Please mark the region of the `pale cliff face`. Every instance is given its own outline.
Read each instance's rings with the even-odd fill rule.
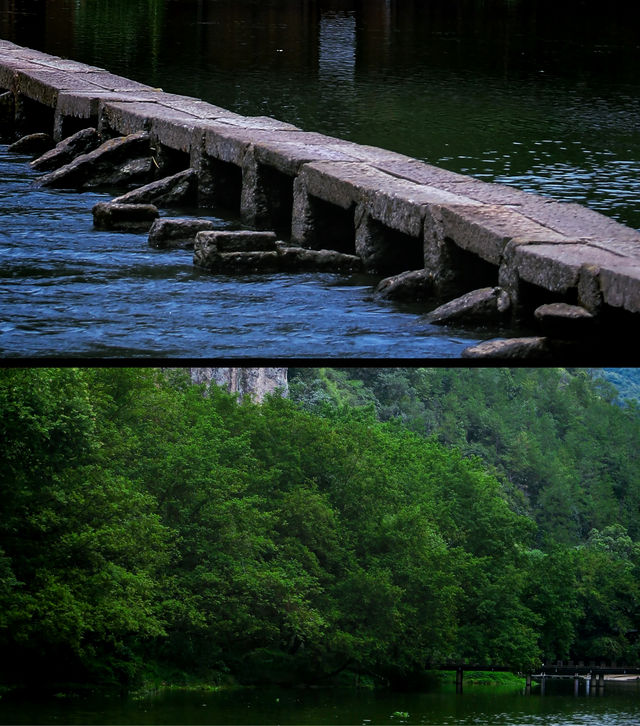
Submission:
[[[266,367],[258,368],[242,367],[240,368],[190,368],[191,379],[196,383],[214,384],[226,387],[229,391],[251,396],[254,401],[261,402],[267,394],[273,393],[278,389],[286,396],[288,391],[287,368],[270,368]]]

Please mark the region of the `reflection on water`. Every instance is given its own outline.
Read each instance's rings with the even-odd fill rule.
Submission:
[[[326,12],[321,15],[319,35],[319,52],[318,71],[321,81],[329,81],[353,83],[355,75],[356,49],[356,20],[354,12]]]
[[[168,90],[194,95],[248,115],[270,115],[306,128],[387,148],[489,180],[497,180],[566,200],[584,203],[640,229],[640,133],[640,51],[636,31],[640,17],[640,5],[613,0],[605,6],[594,0],[479,0],[366,0],[179,0],[25,0],[16,6],[12,0],[0,0],[0,34],[17,42],[106,67],[115,72]]]
[[[262,688],[213,692],[166,692],[140,699],[65,699],[40,703],[32,701],[25,703],[0,702],[0,723],[26,724],[55,723],[80,724],[348,724],[376,725],[423,724],[430,726],[493,724],[497,726],[556,726],[560,724],[587,726],[629,726],[640,722],[640,705],[637,686],[607,686],[600,696],[586,696],[582,690],[574,697],[571,684],[556,684],[542,697],[537,689],[528,697],[520,691],[501,688],[467,688],[464,694],[457,695],[447,688],[421,693],[403,693],[342,688],[270,689]]]

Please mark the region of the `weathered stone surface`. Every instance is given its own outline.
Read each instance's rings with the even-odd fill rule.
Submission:
[[[422,185],[396,177],[364,163],[348,162],[315,162],[303,165],[299,175],[306,187],[307,193],[345,209],[356,203],[362,202],[373,217],[392,228],[413,236],[419,236],[422,231],[423,206],[433,204],[475,204],[472,200],[433,187]]]
[[[38,171],[46,171],[61,167],[67,164],[79,155],[87,153],[98,147],[101,141],[96,129],[92,128],[88,128],[82,130],[63,140],[54,147],[30,163],[33,168]]]
[[[298,247],[289,247],[279,244],[278,251],[280,268],[284,271],[322,271],[345,272],[356,272],[362,270],[362,261],[358,256],[345,254],[331,250],[311,250]]]
[[[590,312],[579,306],[562,303],[550,303],[538,307],[534,312],[535,319],[539,322],[544,335],[551,338],[569,339],[582,337],[594,333],[596,318]]]
[[[53,145],[53,139],[51,135],[47,133],[33,133],[22,137],[13,143],[8,147],[8,151],[16,153],[29,154],[41,154],[50,149]]]
[[[293,134],[272,134],[268,137],[255,139],[252,145],[256,160],[259,164],[271,167],[285,174],[293,176],[297,174],[302,164],[318,161],[358,161],[350,153],[350,147],[338,140],[313,133],[299,132]]]
[[[581,242],[567,239],[561,244],[528,243],[524,240],[514,239],[505,250],[504,260],[500,270],[500,278],[515,277],[555,293],[564,293],[575,287],[583,294],[594,286],[587,284],[587,278],[602,277],[601,269],[625,268],[630,261],[615,254]],[[579,302],[590,310],[596,306],[595,301],[580,297]]]
[[[450,177],[443,176],[436,185],[453,192],[464,195],[483,204],[507,206],[524,216],[528,216],[525,211],[526,206],[534,199],[541,205],[551,202],[550,198],[542,195],[529,193],[506,184],[491,183],[463,175],[454,175],[449,171]]]
[[[204,218],[159,218],[153,224],[149,233],[149,246],[160,249],[175,248],[193,248],[198,231],[215,230],[219,224],[210,219]]]
[[[251,146],[257,144],[268,144],[274,141],[298,141],[302,132],[285,128],[255,128],[247,127],[234,123],[229,123],[225,120],[199,121],[199,128],[203,128],[203,147],[204,153],[222,161],[242,166],[245,155]]]
[[[433,294],[433,281],[431,273],[426,270],[423,269],[419,270],[407,271],[381,280],[377,286],[375,292],[376,296],[387,299],[413,301],[421,301],[430,298]]]
[[[110,202],[102,202],[95,205],[92,210],[94,226],[99,229],[138,232],[144,232],[148,231],[159,214],[157,207],[150,204],[121,204]]]
[[[219,274],[245,274],[277,272],[279,268],[279,259],[277,251],[256,251],[219,253],[215,247],[209,246],[198,248],[198,240],[200,233],[196,238],[193,261],[195,266],[200,267]]]
[[[56,104],[58,96],[61,91],[89,91],[98,88],[83,76],[41,66],[15,70],[15,82],[14,86],[17,93],[46,106],[54,108]]]
[[[430,323],[437,324],[470,323],[481,324],[493,324],[508,314],[511,306],[509,295],[499,287],[487,287],[472,291],[460,297],[445,303],[429,313],[426,318]]]
[[[210,122],[192,117],[186,118],[177,115],[183,112],[170,109],[164,109],[165,113],[151,117],[150,130],[154,143],[158,142],[170,149],[190,153],[193,146],[201,146],[204,132],[203,127]],[[174,114],[170,117],[169,113]]]
[[[464,349],[462,353],[462,358],[473,359],[525,360],[536,361],[547,361],[552,359],[553,351],[546,337],[525,337],[523,338],[499,339],[486,341]]]
[[[0,134],[4,135],[8,135],[13,128],[15,117],[15,102],[14,93],[7,91],[0,94]]]
[[[60,188],[91,188],[149,181],[153,178],[156,168],[149,154],[149,135],[145,132],[140,132],[124,137],[111,139],[92,151],[77,157],[68,164],[45,175],[38,180],[39,185]]]
[[[283,131],[299,131],[300,129],[294,125],[286,122],[283,122],[273,118],[264,116],[246,116],[238,118],[231,116],[224,118],[224,122],[230,125],[240,126],[245,129],[261,130],[272,131],[270,130]]]
[[[157,180],[141,187],[130,191],[112,200],[114,203],[135,204],[143,204],[148,203],[165,207],[195,203],[196,199],[197,174],[193,169],[188,169],[173,175]]]
[[[599,278],[603,301],[610,306],[623,308],[633,313],[640,313],[640,261],[634,260],[624,261],[619,259],[618,263],[603,265],[601,269]]]
[[[530,193],[523,202],[521,213],[536,222],[558,233],[571,238],[583,238],[602,242],[608,250],[616,251],[617,242],[633,241],[636,245],[640,244],[640,232],[625,226],[611,218],[583,206],[573,203],[550,201]]]
[[[104,134],[115,133],[126,135],[142,131],[149,131],[155,114],[160,115],[163,111],[168,116],[185,120],[196,121],[193,117],[175,110],[165,108],[153,102],[137,102],[106,101],[101,104],[100,112],[99,131]]]
[[[374,157],[369,160],[370,164],[376,168],[401,178],[415,183],[433,186],[455,193],[461,193],[472,198],[466,191],[458,191],[456,186],[463,182],[471,181],[471,177],[437,167],[415,159],[397,154],[393,157]]]
[[[156,99],[158,103],[169,108],[187,113],[199,119],[207,119],[211,120],[220,119],[241,119],[246,118],[241,115],[218,106],[213,105],[200,99],[169,93],[164,93]]]
[[[287,368],[258,367],[260,368],[243,367],[239,368],[191,368],[190,373],[193,383],[204,384],[208,389],[211,383],[220,386],[225,386],[230,393],[238,393],[242,396],[249,395],[255,402],[262,402],[267,395],[278,393],[286,398],[288,391]]]
[[[296,242],[306,246],[313,237],[313,219],[310,211],[313,198],[318,199],[346,210],[357,206],[364,212],[390,229],[416,238],[422,238],[424,216],[431,205],[456,204],[474,206],[475,201],[439,189],[405,180],[379,170],[368,164],[356,162],[312,162],[302,166],[294,184],[292,238]],[[367,240],[367,228],[360,229],[358,253],[367,260],[368,268],[385,269],[374,260],[369,260],[368,250],[374,251],[378,246],[374,240]]]
[[[467,205],[443,206],[439,208],[443,235],[462,249],[472,252],[481,258],[495,265],[500,264],[505,246],[511,239],[518,238],[534,241],[540,240],[551,243],[567,241],[565,237],[550,230],[507,207],[476,203],[472,206]]]
[[[16,86],[16,79],[17,71],[21,69],[27,68],[27,69],[36,67],[33,63],[28,60],[14,57],[3,56],[0,60],[0,88],[9,90],[13,96]]]
[[[234,252],[269,251],[276,251],[276,236],[274,232],[268,231],[236,230],[217,230],[215,231],[203,231],[198,233],[197,238],[198,246],[202,248],[207,247],[211,249],[215,248],[220,253]]]
[[[98,118],[100,106],[109,103],[133,103],[156,102],[159,94],[153,89],[124,90],[120,91],[109,91],[102,88],[96,87],[89,90],[77,91],[61,91],[58,95],[56,107],[56,113],[65,116],[76,118]]]

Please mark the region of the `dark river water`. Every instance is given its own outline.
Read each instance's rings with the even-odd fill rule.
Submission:
[[[165,90],[196,96],[244,114],[272,116],[311,130],[399,151],[450,169],[586,205],[640,229],[640,5],[617,0],[603,4],[585,0],[91,0],[0,0],[0,37],[99,66]],[[418,310],[373,302],[370,298],[372,279],[328,275],[215,278],[193,271],[188,254],[152,252],[142,236],[92,232],[89,212],[98,195],[31,192],[29,173],[3,152],[0,156],[0,214],[3,218],[0,269],[0,354],[4,356],[139,356],[453,358],[482,335],[424,326]]]
[[[606,686],[603,695],[586,695],[583,684],[576,697],[571,684],[548,685],[544,696],[537,691],[530,695],[502,688],[466,688],[462,695],[445,689],[425,693],[396,693],[384,691],[337,689],[256,689],[216,692],[166,692],[156,696],[138,699],[59,699],[55,701],[15,704],[0,701],[0,723],[9,724],[289,724],[349,724],[359,726],[418,724],[445,726],[453,725],[512,726],[636,726],[640,721],[640,692],[636,684]]]

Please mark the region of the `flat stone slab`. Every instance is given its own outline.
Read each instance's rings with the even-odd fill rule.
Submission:
[[[172,109],[152,101],[139,101],[125,102],[117,100],[115,101],[105,101],[101,107],[101,124],[107,124],[112,130],[125,135],[143,130],[149,131],[153,122],[162,119],[166,120],[170,119],[177,124],[195,125],[197,118],[183,111]]]
[[[171,109],[184,112],[198,119],[213,120],[219,119],[240,120],[246,117],[218,106],[216,106],[205,101],[191,97],[168,93],[162,93],[156,100],[161,105]]]
[[[193,260],[195,266],[203,268],[213,273],[224,274],[248,274],[277,272],[280,268],[279,257],[277,251],[252,251],[219,253],[215,247],[209,246],[199,247],[199,242],[197,237]]]
[[[155,221],[150,230],[148,242],[150,247],[161,249],[169,249],[178,248],[189,249],[194,247],[196,236],[199,232],[207,230],[214,230],[219,227],[219,223],[207,218],[160,218]]]
[[[218,253],[235,252],[266,251],[275,251],[277,238],[275,232],[267,231],[239,230],[200,231],[196,238],[196,247],[200,249],[207,248]]]
[[[112,202],[102,202],[95,205],[92,210],[94,225],[97,229],[133,232],[147,232],[151,227],[154,221],[160,215],[156,206],[149,204],[120,204]]]
[[[20,69],[15,72],[14,89],[20,94],[32,100],[47,106],[55,107],[59,93],[63,91],[76,91],[85,92],[102,88],[91,82],[89,74],[75,74],[48,68],[38,67],[39,68]]]
[[[567,239],[561,244],[534,243],[523,243],[517,239],[513,241],[513,255],[511,264],[521,279],[553,292],[562,293],[579,285],[581,274],[594,275],[602,268],[609,269],[619,269],[625,267],[626,260],[615,254],[580,242]]]
[[[153,89],[125,90],[114,92],[96,86],[91,89],[68,91],[61,91],[58,95],[55,112],[62,116],[78,118],[98,118],[105,103],[136,103],[156,103],[159,99],[159,93]]]
[[[333,250],[311,250],[299,247],[290,247],[283,245],[278,245],[279,269],[286,271],[300,272],[304,271],[331,272],[358,272],[363,270],[363,262],[358,256],[341,253]]]
[[[433,205],[477,205],[473,200],[435,187],[415,183],[382,171],[368,164],[357,162],[315,162],[303,165],[298,178],[304,183],[307,194],[345,209],[358,204],[374,219],[392,229],[414,237],[421,237],[426,209]]]
[[[474,206],[464,205],[447,205],[439,208],[439,212],[442,236],[460,247],[495,265],[500,265],[506,244],[515,238],[532,241],[540,240],[549,243],[560,243],[567,240],[565,236],[556,233],[524,216],[519,212],[505,206],[481,204],[476,202]]]

